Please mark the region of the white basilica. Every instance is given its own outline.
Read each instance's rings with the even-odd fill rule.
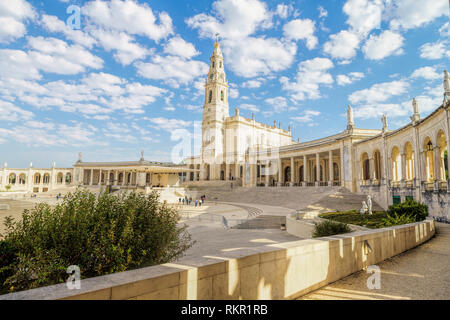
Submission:
[[[308,142],[297,142],[292,140],[291,129],[283,130],[280,124],[267,125],[242,116],[236,107],[233,117],[229,115],[228,86],[220,44],[216,41],[210,61],[210,67],[205,84],[205,97],[202,124],[202,143],[200,155],[188,158],[181,164],[145,161],[142,154],[140,161],[118,162],[85,162],[80,158],[73,168],[31,168],[24,169],[8,168],[6,164],[0,171],[0,191],[48,192],[69,186],[111,186],[117,188],[151,188],[194,184],[198,181],[230,181],[234,184],[247,187],[345,188],[353,192],[372,195],[375,201],[384,208],[408,198],[427,203],[431,216],[450,216],[450,185],[448,171],[450,161],[446,154],[450,130],[450,81],[448,72],[444,71],[443,88],[443,102],[427,117],[421,118],[417,101],[413,99],[409,124],[395,130],[389,130],[386,116],[383,116],[380,130],[362,129],[355,126],[351,105],[347,111],[347,127],[337,134]]]

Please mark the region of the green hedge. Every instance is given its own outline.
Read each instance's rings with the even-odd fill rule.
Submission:
[[[75,193],[67,195],[62,202],[53,208],[46,204],[38,204],[33,210],[25,210],[20,221],[15,222],[10,218],[6,219],[7,232],[4,241],[0,243],[0,286],[1,292],[28,289],[63,282],[68,278],[67,269],[71,264],[79,266],[82,278],[97,276],[145,266],[169,262],[183,254],[193,244],[185,226],[179,226],[180,217],[176,209],[159,202],[159,196],[157,192],[146,195],[135,193],[120,196],[108,194],[96,195],[88,191],[79,189]]]
[[[313,233],[313,237],[321,237],[334,235],[339,234],[347,233],[352,231],[350,227],[347,224],[338,222],[330,221],[324,221],[319,223],[315,223],[315,227]]]
[[[406,218],[409,218],[409,220],[414,220],[411,222],[423,221],[428,215],[428,207],[426,204],[422,204],[417,202],[412,199],[407,199],[405,202],[394,205],[389,206],[387,211],[387,215],[391,217],[391,218],[403,216]]]

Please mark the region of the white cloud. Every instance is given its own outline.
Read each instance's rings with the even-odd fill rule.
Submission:
[[[276,8],[276,14],[281,17],[279,18],[285,19],[291,14],[293,10],[293,6],[291,5],[282,4],[278,4]]]
[[[213,38],[216,32],[219,32],[223,38],[230,39],[235,39],[244,38],[250,35],[259,29],[264,29],[271,26],[271,15],[265,3],[257,0],[217,0],[212,5],[212,15],[207,15],[203,13],[199,14],[187,19],[186,22],[191,28],[198,29],[201,37]]]
[[[240,109],[247,110],[254,112],[258,112],[261,110],[258,107],[252,104],[241,104],[239,107]]]
[[[374,85],[368,89],[365,89],[353,92],[349,97],[349,101],[356,104],[356,103],[367,102],[365,103],[383,102],[389,99],[394,96],[397,96],[403,94],[408,90],[409,84],[405,81],[400,80],[396,80],[396,81],[380,83]]]
[[[345,59],[347,60],[352,58],[356,55],[356,51],[359,47],[360,39],[356,33],[344,30],[336,34],[330,35],[330,40],[324,44],[323,48],[325,53],[329,54],[332,58],[339,59]]]
[[[60,20],[55,16],[43,14],[41,18],[41,22],[45,29],[51,32],[57,33],[61,33],[68,39],[72,41],[77,44],[90,48],[95,44],[96,40],[90,36],[86,33],[80,30],[75,30],[68,27],[66,23]]]
[[[86,71],[86,67],[96,69],[103,68],[103,60],[93,55],[82,47],[78,45],[69,45],[64,41],[54,38],[44,38],[40,36],[38,37],[28,37],[28,44],[32,50],[28,54],[34,65],[42,71],[60,74],[75,74]]]
[[[287,111],[288,107],[288,106],[286,98],[279,96],[280,97],[269,98],[264,101],[269,104],[272,108],[274,112],[278,113],[282,112]]]
[[[320,111],[308,109],[302,112],[300,116],[292,117],[291,116],[291,120],[301,123],[308,124],[306,125],[311,126],[315,125],[314,119],[313,118],[318,116],[322,113],[318,112]]]
[[[154,127],[158,129],[162,129],[167,131],[172,132],[173,130],[186,128],[191,126],[194,124],[190,121],[188,121],[177,119],[170,119],[162,117],[157,117],[159,118],[144,118],[144,120],[148,120],[153,126]]]
[[[265,38],[249,37],[241,41],[223,40],[223,50],[227,59],[226,63],[236,75],[244,77],[254,77],[263,74],[280,71],[290,67],[297,51],[297,47],[294,42],[280,40],[273,38]]]
[[[0,49],[0,78],[32,79],[40,79],[41,77],[39,71],[30,58],[26,52],[20,50]]]
[[[164,52],[168,54],[173,55],[179,56],[184,58],[189,59],[199,54],[200,54],[195,48],[195,46],[191,43],[187,42],[180,37],[181,36],[178,36],[171,38],[168,42],[164,47]]]
[[[378,60],[382,59],[391,55],[399,55],[404,52],[402,48],[404,39],[402,35],[398,33],[388,30],[384,30],[386,31],[381,32],[379,36],[371,35],[364,45],[362,49],[364,53],[366,58],[373,60]]]
[[[321,6],[318,7],[319,14],[319,18],[326,17],[327,17],[328,13],[326,9]]]
[[[22,109],[21,108],[16,106],[9,102],[0,100],[0,121],[7,121],[16,122],[20,120],[26,120],[30,119],[34,116],[32,112]]]
[[[284,90],[291,91],[293,100],[317,99],[321,97],[319,86],[322,85],[329,85],[333,83],[333,78],[328,72],[328,70],[334,67],[332,61],[326,58],[315,58],[313,59],[304,61],[299,64],[298,71],[295,78],[295,82],[291,82],[287,77],[281,77],[280,81]]]
[[[262,82],[257,80],[249,80],[241,84],[241,87],[246,88],[259,88],[262,84]]]
[[[234,99],[238,98],[239,96],[239,90],[236,88],[229,88],[229,98]]]
[[[337,84],[341,86],[344,86],[360,80],[363,78],[364,78],[364,73],[358,72],[350,72],[349,74],[345,75],[342,74],[337,76],[336,79]]]
[[[354,32],[356,32],[364,36],[368,34],[372,29],[380,27],[384,5],[382,0],[347,0],[343,7],[343,12],[348,15],[347,24],[349,24]]]
[[[405,29],[416,28],[426,24],[443,15],[448,15],[449,11],[449,5],[448,0],[416,1],[418,0],[395,0],[397,1],[388,2],[387,11],[388,16],[392,17],[390,24],[391,28],[401,28]]]
[[[312,20],[308,19],[300,20],[302,19],[296,19],[289,22],[283,26],[283,35],[289,39],[296,40],[306,40],[306,44],[308,49],[314,49],[318,42],[317,38],[314,36],[315,28],[315,24]]]
[[[433,43],[426,43],[420,47],[420,57],[426,59],[434,60],[435,59],[441,59],[445,57],[450,58],[449,43],[448,41],[442,41],[438,41]]]
[[[433,80],[440,79],[441,77],[437,72],[435,68],[427,66],[428,67],[423,67],[415,70],[411,75],[412,78],[423,78],[427,80]]]
[[[204,37],[214,39],[216,32],[219,32],[223,40],[221,41],[223,52],[227,59],[227,64],[232,71],[239,76],[248,77],[252,77],[262,74],[266,74],[286,69],[291,65],[297,50],[296,44],[290,41],[281,40],[274,38],[258,37],[250,36],[255,32],[269,28],[273,25],[272,20],[273,13],[268,11],[266,3],[256,0],[218,0],[213,3],[213,9],[210,15],[203,13],[194,16],[185,20],[189,27],[198,30],[200,37]]]
[[[108,31],[101,29],[96,29],[91,31],[91,33],[97,40],[102,47],[107,51],[114,51],[113,57],[119,62],[123,65],[127,65],[137,60],[144,59],[151,52],[136,42],[134,38],[124,32],[112,31]]]
[[[168,36],[173,33],[172,21],[169,15],[165,12],[159,13],[157,18],[150,7],[146,3],[141,4],[132,0],[115,0],[109,1],[98,0],[89,2],[82,7],[82,15],[87,17],[89,22],[106,30],[115,31],[114,35],[124,31],[128,34],[145,36],[153,40],[158,41]]]
[[[26,31],[25,20],[32,19],[36,16],[33,8],[27,1],[23,0],[10,0],[6,1],[0,1],[0,43],[5,42],[9,42],[26,35]]]
[[[177,88],[180,84],[187,84],[191,82],[197,77],[205,75],[208,71],[208,65],[203,62],[194,60],[188,60],[175,56],[166,56],[154,55],[151,62],[139,62],[135,63],[139,75],[149,79],[163,80],[170,85]]]

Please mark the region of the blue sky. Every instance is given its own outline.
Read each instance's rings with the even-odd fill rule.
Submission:
[[[272,124],[279,121],[285,129],[291,124],[294,140],[306,141],[343,131],[346,126],[345,112],[348,104],[354,107],[356,126],[364,128],[381,128],[381,114],[386,113],[390,130],[408,123],[411,112],[411,99],[416,96],[422,116],[426,116],[443,102],[442,71],[449,67],[449,4],[447,0],[371,0],[323,1],[311,0],[289,1],[228,0],[206,1],[142,1],[122,0],[72,1],[68,0],[40,1],[10,0],[0,2],[0,162],[8,162],[8,167],[27,167],[31,161],[35,167],[49,167],[54,160],[57,166],[71,166],[77,159],[78,152],[82,152],[84,161],[138,160],[140,150],[145,150],[145,159],[170,161],[172,149],[180,140],[179,129],[193,131],[194,125],[200,121],[204,96],[203,87],[216,31],[220,33],[227,75],[230,85],[230,114],[239,106],[242,115],[250,117],[253,111],[257,121]],[[66,12],[71,4],[80,7],[80,30],[70,26],[72,11]]]

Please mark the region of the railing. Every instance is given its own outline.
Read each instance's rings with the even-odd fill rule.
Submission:
[[[324,182],[320,181],[319,184],[319,186],[328,186],[328,182]]]
[[[306,186],[309,187],[315,186],[315,183],[313,182],[306,182]]]
[[[341,182],[339,181],[333,181],[332,184],[334,186],[341,186]]]

